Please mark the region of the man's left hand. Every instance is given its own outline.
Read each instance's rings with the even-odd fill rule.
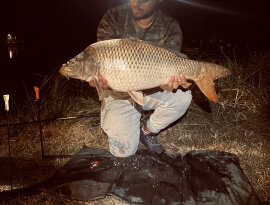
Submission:
[[[165,84],[161,85],[164,86],[168,86],[168,87],[173,89],[177,89],[179,85],[185,85],[187,84],[187,80],[183,74],[181,74],[177,77],[178,76],[171,76],[167,85]]]

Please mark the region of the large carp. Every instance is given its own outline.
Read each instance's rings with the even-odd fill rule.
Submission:
[[[181,57],[175,53],[166,49],[145,41],[133,39],[113,39],[98,42],[90,45],[83,51],[65,64],[62,65],[60,69],[60,73],[67,77],[88,81],[88,82],[94,80],[101,100],[102,98],[102,90],[98,83],[97,76],[101,74],[107,81],[109,87],[115,91],[128,92],[133,99],[138,103],[143,105],[143,95],[141,91],[147,89],[157,87],[163,84],[167,84],[171,76],[177,76],[182,73],[187,79],[193,80],[204,94],[212,101],[217,102],[217,96],[214,85],[214,80],[218,78],[229,76],[230,71],[222,66],[211,63],[195,61]]]

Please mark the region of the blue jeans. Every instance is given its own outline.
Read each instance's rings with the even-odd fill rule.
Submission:
[[[108,137],[110,152],[117,157],[127,157],[134,154],[137,150],[139,142],[140,130],[140,123],[141,113],[138,109],[134,108],[128,100],[116,100],[110,96],[105,99],[105,106],[101,113],[101,127]],[[192,96],[190,91],[183,92],[182,90],[178,89],[175,93],[164,91],[151,94],[144,97],[144,106],[140,107],[143,110],[154,110],[147,122],[147,126],[152,133],[157,133],[181,117],[185,113],[191,102]]]

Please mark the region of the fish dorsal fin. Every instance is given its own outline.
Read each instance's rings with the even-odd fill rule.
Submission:
[[[129,37],[126,39],[136,41],[140,41],[140,40],[134,37]]]
[[[140,91],[130,91],[128,92],[132,99],[134,100],[140,105],[144,106],[143,93]]]

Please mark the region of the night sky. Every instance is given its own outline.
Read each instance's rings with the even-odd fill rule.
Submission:
[[[40,76],[63,63],[73,57],[90,44],[96,41],[96,30],[99,22],[106,10],[111,7],[126,1],[124,0],[46,0],[42,1],[38,0],[8,0],[2,7],[3,12],[1,12],[3,24],[0,31],[1,47],[0,57],[3,63],[0,70],[6,74],[1,76],[0,83],[1,93],[8,92],[10,87],[17,83],[20,88],[23,82],[31,87],[34,83],[38,84],[42,80]],[[164,0],[163,9],[178,20],[183,32],[184,38],[183,46],[189,46],[192,39],[196,39],[207,38],[211,35],[219,39],[241,45],[250,45],[255,49],[262,51],[269,48],[270,27],[267,0],[189,0]],[[7,33],[15,35],[24,42],[23,46],[17,57],[13,59],[9,59],[7,49],[5,42]]]

